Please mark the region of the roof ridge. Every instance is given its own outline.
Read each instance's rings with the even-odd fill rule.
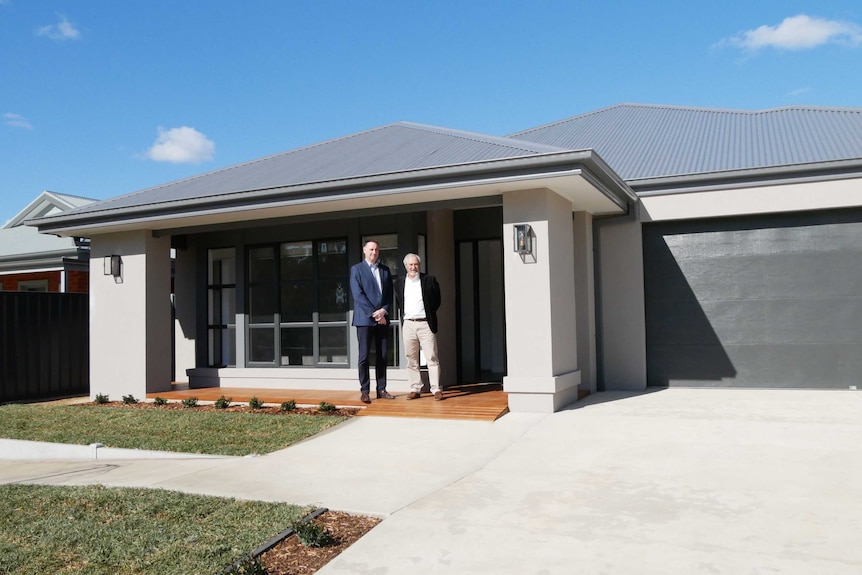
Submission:
[[[511,149],[539,153],[547,152],[568,151],[567,149],[554,146],[517,140],[504,136],[496,136],[462,130],[448,128],[417,123],[403,121],[396,124],[407,128],[442,134],[475,142],[497,145]]]
[[[755,116],[800,110],[830,112],[843,112],[862,113],[862,107],[841,107],[798,105],[792,105],[754,110],[676,105],[664,104],[620,103],[599,109],[579,114],[507,135],[508,138],[515,138],[539,130],[545,129],[575,120],[589,117],[619,108],[659,109],[694,112],[715,113],[734,114],[748,116]]]

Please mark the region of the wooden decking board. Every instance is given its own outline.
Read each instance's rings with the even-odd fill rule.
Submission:
[[[453,386],[444,390],[444,401],[435,401],[432,395],[424,394],[420,399],[407,400],[407,392],[394,393],[396,400],[376,400],[372,391],[372,402],[369,406],[359,401],[359,391],[307,390],[250,388],[190,388],[176,383],[171,391],[147,394],[148,399],[159,397],[174,401],[195,397],[200,401],[215,401],[223,396],[230,399],[235,404],[246,403],[254,396],[264,403],[279,405],[283,402],[293,400],[299,405],[317,405],[324,401],[338,406],[361,408],[357,416],[373,416],[494,421],[508,412],[506,393],[502,391],[500,384],[468,384]]]

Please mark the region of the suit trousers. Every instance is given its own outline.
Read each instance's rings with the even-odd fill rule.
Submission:
[[[356,326],[358,342],[358,370],[361,393],[370,393],[370,368],[369,364],[370,348],[373,339],[375,347],[376,359],[375,369],[376,383],[376,391],[379,393],[386,390],[387,381],[386,376],[389,326],[379,325],[371,326]]]
[[[419,366],[420,347],[425,354],[427,363],[431,394],[441,390],[439,383],[439,365],[436,335],[431,330],[426,321],[404,320],[402,326],[403,341],[407,360],[407,366],[408,382],[413,392],[421,392],[422,384]]]

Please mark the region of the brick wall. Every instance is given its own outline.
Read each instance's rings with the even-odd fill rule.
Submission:
[[[47,271],[45,272],[37,272],[17,274],[0,275],[0,282],[3,291],[18,291],[19,287],[19,282],[23,281],[44,280],[48,280],[48,292],[60,292],[61,271]],[[69,271],[67,281],[66,291],[70,293],[87,293],[89,290],[89,271]]]

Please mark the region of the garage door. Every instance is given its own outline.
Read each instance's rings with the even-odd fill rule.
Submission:
[[[644,247],[648,384],[655,386],[697,386],[771,388],[862,388],[862,210],[810,214],[644,224]]]

